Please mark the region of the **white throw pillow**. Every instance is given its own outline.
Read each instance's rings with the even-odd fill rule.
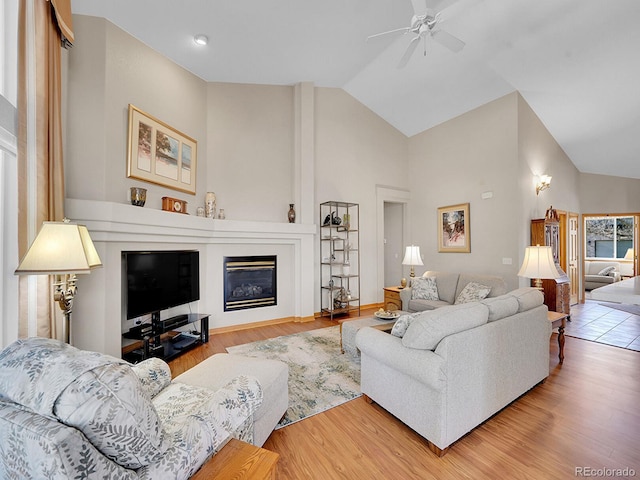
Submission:
[[[411,299],[435,300],[439,300],[438,292],[437,288],[436,279],[433,277],[417,277],[412,280],[411,288],[412,287],[411,295]]]
[[[615,271],[615,266],[608,266],[599,271],[597,275],[604,276],[608,276]]]
[[[456,299],[454,304],[460,304],[472,302],[481,300],[487,297],[491,291],[491,287],[486,286],[475,282],[469,282],[460,293]]]

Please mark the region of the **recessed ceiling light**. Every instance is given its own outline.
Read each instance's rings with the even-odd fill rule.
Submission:
[[[207,45],[209,40],[207,36],[203,34],[198,34],[194,36],[194,41],[197,45],[201,45],[202,46]]]

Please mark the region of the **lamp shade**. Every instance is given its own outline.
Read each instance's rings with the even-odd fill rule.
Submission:
[[[524,260],[520,270],[518,276],[535,279],[553,279],[561,277],[561,275],[556,268],[551,246],[526,246]]]
[[[626,253],[624,257],[624,259],[630,260],[634,259],[634,250],[633,248],[629,248]]]
[[[15,272],[17,274],[69,274],[74,273],[79,274],[90,273],[91,269],[103,266],[86,227],[82,225],[78,225],[67,222],[44,222],[41,229]]]
[[[405,254],[404,258],[402,262],[403,265],[409,265],[413,266],[417,265],[422,266],[423,264],[421,258],[419,246],[410,245],[406,247]]]

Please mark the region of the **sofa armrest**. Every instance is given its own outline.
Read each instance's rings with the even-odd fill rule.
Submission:
[[[137,364],[132,365],[132,369],[152,398],[169,385],[171,381],[171,373],[169,365],[161,359],[155,357],[151,357]]]
[[[363,356],[367,355],[388,366],[438,391],[442,390],[445,386],[444,359],[432,351],[415,349],[404,347],[400,338],[370,327],[366,327],[359,330],[356,336],[356,344]]]
[[[411,287],[407,286],[399,291],[400,297],[402,304],[402,310],[408,312],[409,310],[409,302],[411,299],[411,291],[412,291]]]

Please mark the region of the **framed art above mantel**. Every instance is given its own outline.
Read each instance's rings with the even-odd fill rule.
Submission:
[[[442,253],[470,253],[469,203],[466,203],[438,208],[438,223],[437,227],[438,237],[438,251]]]
[[[156,118],[129,104],[128,109],[129,126],[127,160],[127,177],[146,181],[191,194],[196,193],[197,141]]]

